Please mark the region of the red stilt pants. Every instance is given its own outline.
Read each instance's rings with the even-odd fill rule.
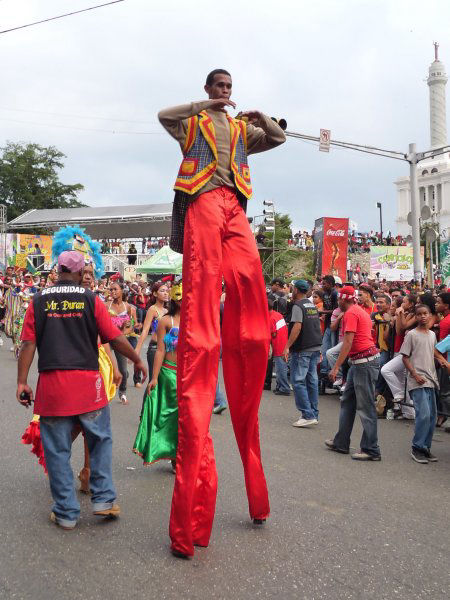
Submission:
[[[267,488],[260,455],[258,413],[267,364],[269,341],[269,326],[267,302],[259,254],[245,214],[231,188],[221,187],[202,194],[189,206],[185,222],[183,268],[183,293],[178,350],[177,385],[179,416],[177,463],[170,521],[171,549],[193,556],[195,545],[208,546],[214,517],[217,488],[217,477],[213,445],[209,432],[209,427],[216,390],[220,344],[220,316],[219,307],[223,276],[226,288],[226,297],[222,324],[223,368],[227,396],[235,435],[243,464],[250,517],[264,519],[270,512]]]

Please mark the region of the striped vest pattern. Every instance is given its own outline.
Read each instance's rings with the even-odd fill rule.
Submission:
[[[217,167],[218,157],[214,126],[212,120],[206,112],[202,110],[201,114],[188,118],[188,128],[183,153],[183,158],[175,184],[173,189],[192,195],[198,192],[212,177]],[[246,123],[240,120],[236,120],[227,115],[230,127],[231,142],[230,165],[236,187],[247,199],[251,198],[252,190],[247,155]]]

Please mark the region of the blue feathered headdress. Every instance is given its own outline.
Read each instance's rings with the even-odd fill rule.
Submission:
[[[60,254],[65,251],[76,250],[83,254],[85,260],[85,264],[93,264],[95,277],[98,278],[104,273],[102,256],[101,255],[101,247],[99,243],[94,241],[80,226],[66,226],[55,233],[53,237],[52,248],[52,260],[56,262]]]

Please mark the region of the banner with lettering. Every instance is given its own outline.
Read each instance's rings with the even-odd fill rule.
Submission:
[[[446,241],[440,244],[440,250],[441,262],[440,266],[442,274],[442,280],[445,285],[450,286],[450,241]]]
[[[370,248],[370,277],[375,278],[384,279],[388,281],[409,281],[414,279],[413,256],[413,251],[412,247],[404,246],[374,246]],[[421,250],[423,263],[423,247]]]

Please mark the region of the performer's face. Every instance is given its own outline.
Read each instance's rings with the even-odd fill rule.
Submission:
[[[228,99],[231,97],[232,89],[232,81],[230,75],[220,74],[216,74],[214,77],[214,81],[212,85],[205,85],[204,88],[210,99],[217,99],[224,98]]]

